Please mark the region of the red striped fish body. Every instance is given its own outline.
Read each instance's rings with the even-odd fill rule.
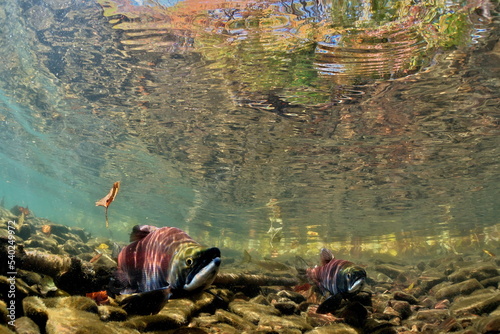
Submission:
[[[121,288],[120,294],[128,294],[138,292],[145,292],[168,288],[173,296],[180,295],[204,289],[212,283],[218,272],[221,261],[219,249],[203,247],[182,230],[174,227],[165,227],[159,228],[148,225],[134,226],[131,236],[132,243],[122,249],[118,256],[118,266],[116,278]]]
[[[334,303],[340,305],[342,298],[346,298],[359,292],[364,284],[366,277],[366,271],[362,268],[349,261],[337,259],[335,259],[331,251],[327,249],[323,248],[320,255],[321,259],[321,265],[316,267],[307,269],[307,275],[319,288],[324,295],[329,293],[330,297],[325,302],[331,304],[330,306],[334,308]],[[322,313],[321,311],[326,308],[326,305],[320,305],[317,312]]]

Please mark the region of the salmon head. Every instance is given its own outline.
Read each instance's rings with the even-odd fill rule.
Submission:
[[[188,292],[205,289],[212,284],[218,272],[221,261],[220,256],[220,251],[217,247],[209,248],[205,248],[198,245],[190,245],[185,247],[181,247],[173,256],[169,276],[169,286],[175,291],[181,291]]]

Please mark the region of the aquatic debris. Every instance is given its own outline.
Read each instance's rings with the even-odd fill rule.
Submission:
[[[330,293],[329,297],[317,308],[317,313],[326,313],[335,310],[339,307],[342,300],[358,293],[363,286],[366,278],[366,271],[362,268],[349,261],[337,259],[335,259],[331,251],[323,247],[320,254],[321,264],[322,265],[307,269],[307,274],[310,279],[314,281],[324,295]]]
[[[103,198],[96,202],[96,206],[101,206],[105,207],[106,228],[109,228],[108,215],[108,213],[107,215],[109,205],[113,202],[119,190],[120,186],[120,182],[118,181],[113,184],[113,185],[108,194]]]
[[[19,207],[19,211],[25,216],[29,215],[30,213],[30,211],[28,207],[24,208],[26,207]]]
[[[15,206],[10,209],[12,210],[10,210],[12,214],[18,216],[22,214],[23,214],[26,216],[30,215],[31,212],[30,211],[28,207],[24,207],[16,205]]]
[[[109,246],[107,244],[103,243],[102,243],[96,248],[101,249],[105,250],[103,249],[109,249]]]
[[[97,254],[89,260],[90,263],[94,263],[100,259],[102,257],[103,253],[101,252],[97,252]]]
[[[86,297],[93,299],[97,304],[98,305],[104,305],[109,304],[109,298],[106,291],[104,290],[102,291],[87,293],[86,292]]]
[[[496,255],[490,251],[489,251],[485,249],[483,249],[483,252],[491,257],[496,257]]]
[[[52,228],[51,225],[43,225],[41,228],[42,233],[47,234],[45,235],[50,235],[51,233]]]
[[[120,294],[127,294],[137,292],[147,292],[160,289],[170,288],[173,296],[182,295],[205,289],[212,283],[218,272],[221,261],[219,248],[204,248],[183,231],[174,227],[165,227],[159,228],[149,225],[135,225],[129,239],[133,242],[122,249],[118,257],[118,266],[115,289],[120,289]]]

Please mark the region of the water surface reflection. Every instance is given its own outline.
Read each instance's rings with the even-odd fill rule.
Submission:
[[[289,245],[312,245],[348,240],[347,245],[391,240],[437,240],[480,233],[498,222],[498,100],[498,9],[488,2],[449,2],[432,5],[425,2],[406,5],[389,2],[297,1],[184,1],[145,5],[121,0],[92,4],[24,1],[22,7],[11,0],[4,8],[3,22],[8,39],[2,40],[2,90],[1,125],[7,130],[2,137],[4,161],[13,161],[41,174],[37,178],[49,178],[57,190],[60,183],[77,190],[82,200],[69,206],[75,223],[89,220],[86,202],[93,203],[113,181],[122,180],[123,205],[117,201],[118,227],[125,231],[145,217],[186,228],[232,246],[288,249]],[[56,195],[66,199],[74,197],[73,189]],[[273,234],[281,227],[280,238]],[[12,180],[18,176],[4,172]]]

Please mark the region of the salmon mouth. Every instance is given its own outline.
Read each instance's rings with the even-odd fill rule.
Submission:
[[[191,291],[204,288],[212,284],[219,270],[221,262],[220,255],[220,250],[215,247],[205,250],[201,258],[187,277],[186,282],[183,288],[186,291]]]
[[[354,281],[348,289],[348,293],[355,293],[359,291],[363,287],[365,280],[365,278],[364,277],[360,277],[360,278]]]
[[[354,270],[347,274],[348,286],[348,293],[355,293],[359,292],[362,288],[365,282],[366,277],[366,273],[364,269],[359,268],[356,270]]]

